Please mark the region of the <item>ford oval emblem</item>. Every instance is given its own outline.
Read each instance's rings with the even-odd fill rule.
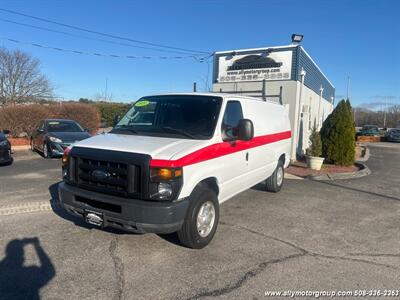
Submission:
[[[110,178],[110,174],[104,171],[100,170],[95,170],[92,172],[92,176],[96,178],[96,179],[103,180],[108,178],[109,176]]]

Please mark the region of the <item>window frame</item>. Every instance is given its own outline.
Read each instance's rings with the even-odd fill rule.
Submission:
[[[225,121],[224,123],[226,112],[227,114],[228,105],[234,103],[238,103],[240,108],[241,113],[241,117],[238,121],[244,118],[243,109],[243,107],[241,101],[237,100],[227,100],[224,111],[222,116],[221,125],[221,136],[224,141],[228,141],[233,139],[237,139],[237,136],[228,136],[225,131]],[[232,127],[232,129],[236,128],[238,124],[237,123],[236,127]]]

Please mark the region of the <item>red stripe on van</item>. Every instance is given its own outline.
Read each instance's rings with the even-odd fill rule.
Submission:
[[[182,167],[193,164],[220,157],[226,155],[252,148],[261,146],[283,140],[291,138],[291,131],[287,131],[278,133],[255,137],[249,141],[245,141],[225,142],[214,144],[198,150],[183,157],[176,160],[167,160],[153,159],[149,162],[151,167]]]

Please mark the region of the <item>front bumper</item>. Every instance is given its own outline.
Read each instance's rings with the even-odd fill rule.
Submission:
[[[68,213],[84,218],[85,211],[93,211],[103,214],[103,226],[117,228],[128,231],[139,233],[172,233],[178,231],[181,227],[185,218],[187,209],[190,201],[186,199],[176,202],[157,202],[111,196],[82,189],[72,186],[62,182],[59,186],[59,197],[61,204]]]
[[[400,142],[400,136],[396,135],[387,135],[386,138],[387,141],[392,142]]]
[[[49,147],[52,153],[52,155],[57,156],[62,156],[64,152],[65,148],[66,148],[72,144],[70,143],[63,143],[49,142]]]
[[[11,150],[12,149],[6,148],[0,148],[0,164],[8,163],[12,161]]]

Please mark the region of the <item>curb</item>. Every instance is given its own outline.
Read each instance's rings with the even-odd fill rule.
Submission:
[[[359,169],[359,170],[354,172],[338,173],[329,174],[317,175],[310,175],[305,178],[307,178],[311,180],[320,181],[328,181],[346,179],[354,179],[363,177],[371,174],[372,172],[364,162],[366,162],[370,157],[370,151],[368,147],[364,144],[360,144],[360,147],[363,147],[365,151],[364,156],[356,161],[355,164]]]
[[[4,216],[11,215],[26,213],[39,212],[52,211],[53,209],[54,208],[58,206],[58,204],[52,201],[38,201],[36,202],[31,202],[23,203],[15,205],[10,205],[0,206],[0,216]]]
[[[285,179],[300,180],[304,180],[305,178],[291,174],[292,173],[285,172],[284,177]]]
[[[19,151],[30,150],[30,145],[20,145],[16,146],[12,146],[12,151]]]
[[[351,179],[360,178],[371,174],[372,172],[368,167],[367,165],[361,162],[356,162],[355,165],[361,169],[359,170],[354,172],[338,173],[329,174],[317,175],[313,175],[307,176],[308,179],[318,181],[340,180],[343,179]]]

